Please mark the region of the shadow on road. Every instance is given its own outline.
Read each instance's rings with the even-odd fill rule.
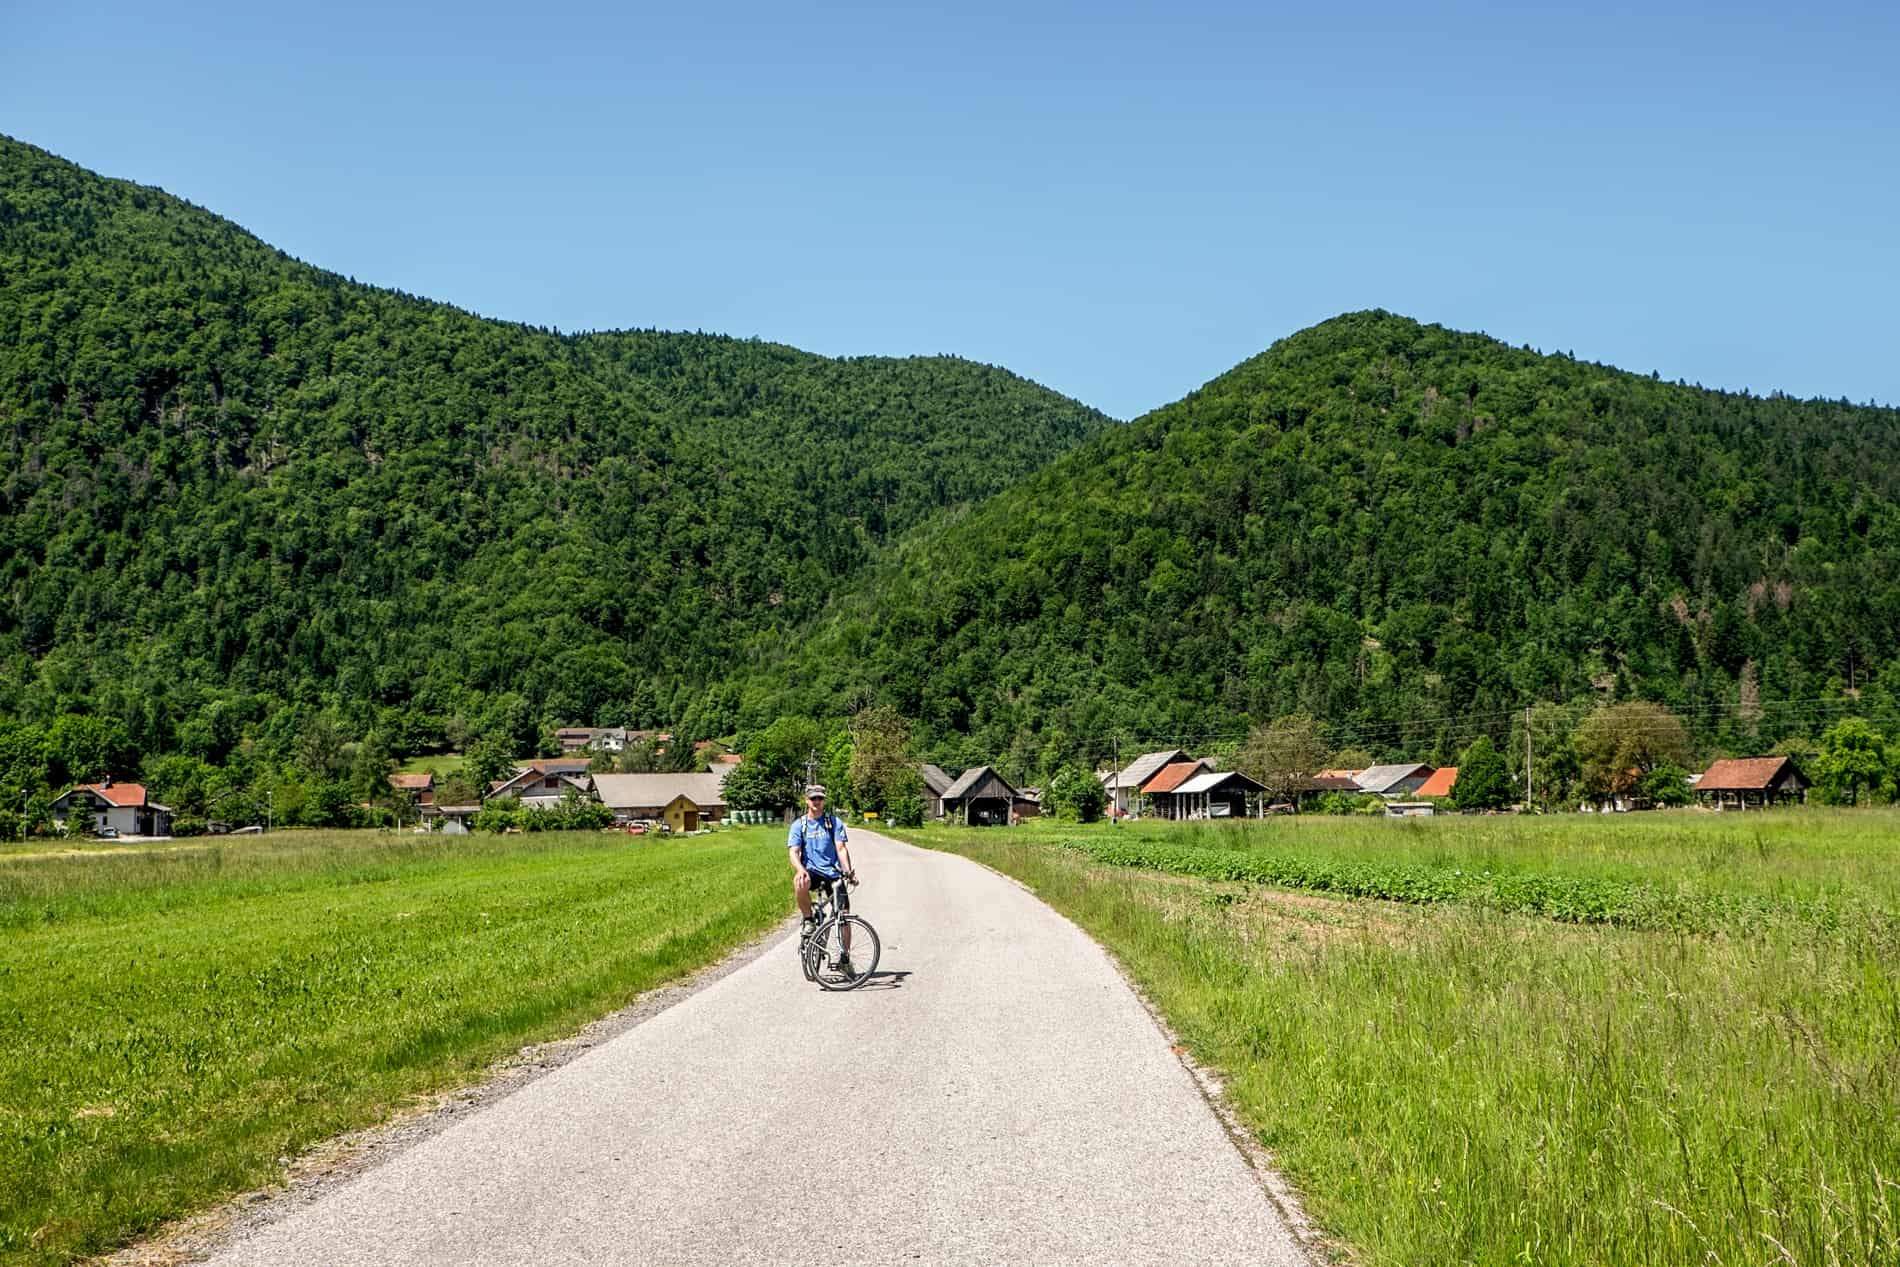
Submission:
[[[912,975],[909,970],[903,971],[873,971],[862,985],[858,986],[856,992],[883,989],[900,989],[905,979]]]

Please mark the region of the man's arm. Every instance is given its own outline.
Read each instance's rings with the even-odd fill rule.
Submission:
[[[795,818],[789,830],[787,845],[790,861],[796,873],[804,874],[803,854],[799,822]]]
[[[836,844],[842,868],[845,874],[856,881],[855,869],[850,855],[848,837],[841,819],[837,828]]]

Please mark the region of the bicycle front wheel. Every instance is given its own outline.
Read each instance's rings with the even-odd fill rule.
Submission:
[[[880,943],[875,929],[861,917],[847,914],[829,921],[817,932],[807,953],[807,968],[814,980],[825,990],[840,991],[855,989],[869,979],[876,969],[880,952]]]

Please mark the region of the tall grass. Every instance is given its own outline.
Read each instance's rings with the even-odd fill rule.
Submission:
[[[1225,1072],[1232,1102],[1304,1193],[1312,1214],[1362,1263],[1843,1264],[1900,1262],[1900,948],[1891,922],[1768,920],[1741,934],[1583,927],[1452,903],[1421,906],[1337,898],[1105,866],[1074,850],[1050,847],[1055,828],[1035,833],[923,833],[923,841],[958,850],[1018,877],[1116,951],[1201,1060]],[[1864,865],[1865,841],[1822,841],[1796,871],[1823,888]],[[1471,856],[1453,837],[1401,834],[1383,856],[1373,835],[1355,835],[1345,851],[1360,861],[1417,859],[1419,849]],[[1499,852],[1500,862],[1562,870],[1562,837],[1545,836]],[[1692,869],[1700,838],[1674,844],[1675,867],[1646,868],[1653,880]],[[1768,880],[1752,863],[1736,862],[1738,884]],[[1604,849],[1613,865],[1639,846],[1617,841]],[[1623,829],[1616,820],[1595,824],[1598,840]]]
[[[722,954],[784,913],[783,861],[771,829],[652,844],[599,835],[440,839],[321,832],[238,844],[0,861],[0,1260],[50,1263],[101,1250],[214,1199],[273,1179],[284,1158],[327,1136],[375,1121],[417,1096],[463,1081],[521,1044],[558,1035]]]

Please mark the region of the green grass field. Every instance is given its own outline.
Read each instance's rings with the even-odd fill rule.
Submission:
[[[0,856],[0,1262],[57,1263],[108,1248],[227,1195],[274,1180],[288,1158],[323,1138],[380,1120],[424,1095],[466,1081],[523,1044],[566,1034],[652,987],[716,960],[787,912],[783,854],[770,827],[653,844],[605,834],[443,838],[360,832],[316,832],[148,849]]]
[[[462,753],[448,753],[410,757],[401,763],[399,770],[404,773],[432,773],[438,782],[461,771],[466,761]]]
[[[1404,821],[1307,818],[1240,825],[1059,826],[983,831],[932,828],[901,834],[924,845],[955,850],[1019,878],[1113,949],[1201,1060],[1223,1072],[1231,1099],[1351,1261],[1370,1264],[1852,1264],[1900,1262],[1900,814],[1866,812]],[[1490,899],[1513,885],[1528,891],[1674,895],[1687,905],[1640,901],[1638,927],[1576,914],[1501,912]],[[1217,877],[1224,857],[1245,874],[1359,878],[1401,892],[1404,901]],[[1666,913],[1708,902],[1749,917],[1670,924]],[[1463,877],[1491,874],[1476,890]]]

